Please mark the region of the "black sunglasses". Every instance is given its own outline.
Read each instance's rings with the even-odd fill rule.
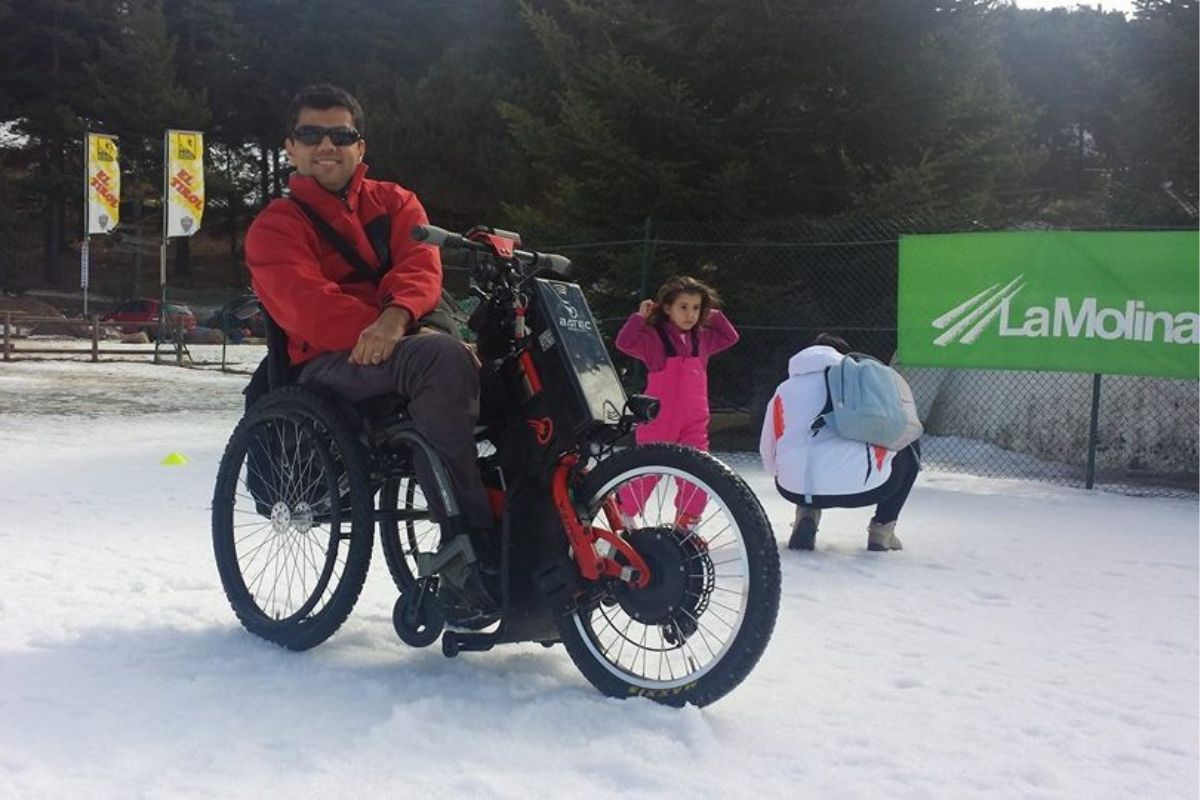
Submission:
[[[332,144],[339,147],[343,147],[351,145],[363,138],[355,128],[342,126],[329,128],[315,125],[297,126],[292,132],[292,138],[305,145],[312,146],[319,145],[325,136],[329,137]]]

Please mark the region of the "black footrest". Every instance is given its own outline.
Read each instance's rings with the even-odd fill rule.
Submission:
[[[442,644],[443,654],[447,657],[455,657],[460,651],[480,652],[490,650],[498,643],[499,635],[499,630],[490,633],[474,632],[466,632],[446,630],[442,637]]]

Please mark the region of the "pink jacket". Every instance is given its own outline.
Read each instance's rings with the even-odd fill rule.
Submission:
[[[706,369],[709,357],[733,346],[739,339],[739,334],[721,311],[711,311],[705,323],[687,333],[668,321],[663,321],[661,332],[636,313],[631,316],[616,336],[615,344],[620,351],[644,362],[649,371],[646,393],[659,399],[661,403],[660,414],[652,422],[639,426],[636,432],[638,443],[665,441],[685,444],[707,450],[709,413]],[[668,354],[662,334],[666,336],[675,351],[673,356]]]

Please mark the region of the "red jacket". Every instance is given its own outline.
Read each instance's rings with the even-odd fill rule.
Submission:
[[[390,248],[393,266],[378,283],[365,279],[322,237],[295,202],[276,198],[257,216],[246,235],[245,250],[253,288],[272,317],[288,333],[290,362],[297,366],[325,352],[353,349],[361,332],[378,317],[382,309],[392,304],[408,311],[415,320],[436,308],[442,288],[442,271],[439,250],[411,239],[412,226],[429,222],[418,197],[398,184],[365,179],[366,165],[361,163],[350,181],[345,201],[322,187],[312,178],[293,174],[289,182],[290,194],[308,205],[337,231],[369,265],[378,268],[378,260],[363,227],[382,214],[391,214]]]

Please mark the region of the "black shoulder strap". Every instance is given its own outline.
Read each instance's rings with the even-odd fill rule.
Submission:
[[[381,264],[380,270],[373,269],[344,238],[330,224],[305,203],[293,197],[291,199],[311,221],[318,232],[363,278],[377,283],[391,267],[390,248],[390,219],[387,214],[380,215],[365,226],[364,230]]]
[[[312,222],[319,234],[365,279],[378,283],[392,267],[390,248],[391,218],[387,213],[381,214],[364,226],[364,231],[382,267],[377,271],[371,268],[345,239],[325,220],[306,204],[293,197],[291,198]],[[462,341],[462,334],[453,312],[454,305],[448,301],[449,294],[443,289],[438,305],[434,310],[417,321],[418,326],[432,327],[449,334]]]
[[[380,265],[378,276],[380,280],[392,267],[392,262],[390,250],[391,216],[385,212],[376,217],[365,225],[364,230]]]
[[[665,351],[668,358],[676,356],[676,350],[667,333],[661,325],[655,325],[653,326],[662,342]]]
[[[654,327],[663,343],[664,349],[668,358],[676,356],[677,352],[673,343],[662,325],[655,325]],[[695,328],[689,330],[691,345],[691,357],[699,357],[699,339],[697,334]]]
[[[829,385],[829,373],[832,367],[828,366],[823,369],[823,375],[826,388],[826,400],[824,405],[818,415],[814,420],[810,427],[814,436],[828,424],[827,415],[834,411],[831,391]]]

